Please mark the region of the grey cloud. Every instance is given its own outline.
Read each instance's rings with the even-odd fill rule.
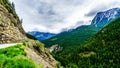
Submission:
[[[119,6],[120,8],[120,2],[118,2],[116,1],[111,3],[99,5],[94,7],[95,8],[90,9],[92,10],[90,11],[86,14],[83,16],[90,17],[97,15],[96,14],[96,13],[108,10],[108,9],[115,8]]]
[[[92,10],[88,13],[84,15],[87,17],[90,17],[95,16],[98,11],[99,10]]]
[[[55,15],[55,13],[52,6],[46,3],[39,3],[41,4],[37,9],[40,14],[51,15]]]
[[[110,3],[106,4],[105,5],[103,0],[103,4],[99,5],[97,5],[97,2],[94,6],[90,7],[89,6],[93,5],[88,2],[93,2],[90,0],[30,0],[32,1],[28,0],[14,0],[16,8],[16,10],[19,16],[23,18],[23,25],[26,31],[30,31],[31,28],[31,32],[33,30],[40,30],[38,31],[42,30],[46,32],[52,32],[57,33],[55,32],[60,32],[69,28],[73,28],[78,26],[81,25],[87,24],[87,22],[85,22],[87,17],[93,17],[96,13],[102,10],[105,10],[110,8],[110,4],[111,6],[117,5],[116,4],[116,2],[111,4]],[[37,25],[37,27],[33,26],[34,27],[29,28],[28,24]],[[86,10],[86,9],[87,5],[89,10],[90,8],[90,11],[87,11],[83,12],[80,10]],[[118,6],[120,3],[117,4]],[[97,0],[92,0],[95,1]],[[93,18],[89,18],[91,19]],[[87,20],[89,20],[88,18]]]
[[[61,2],[67,5],[72,5],[76,6],[81,5],[85,2],[87,1],[85,0],[61,0]]]
[[[79,21],[75,24],[78,25],[83,24],[85,22],[83,21]]]
[[[101,12],[107,9],[107,7],[108,9],[111,4],[110,5],[102,4],[104,5],[99,5],[93,8],[86,14],[83,16],[89,17],[93,17],[94,16],[99,12]]]
[[[58,22],[64,21],[63,20],[63,16],[60,16],[60,14],[56,12],[54,6],[48,3],[44,2],[40,2],[39,4],[41,4],[36,8],[38,13],[38,17],[43,20],[44,20],[44,23],[40,22],[43,24],[49,26],[49,23],[54,24]]]

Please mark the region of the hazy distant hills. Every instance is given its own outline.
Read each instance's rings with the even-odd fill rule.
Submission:
[[[35,37],[39,40],[45,40],[50,38],[56,35],[57,34],[49,33],[42,32],[36,31],[31,31],[33,32],[28,32],[29,34]]]

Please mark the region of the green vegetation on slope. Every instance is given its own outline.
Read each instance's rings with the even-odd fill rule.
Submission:
[[[53,45],[57,44],[62,47],[63,47],[63,51],[59,53],[64,54],[71,52],[77,48],[81,45],[89,39],[87,38],[89,38],[99,30],[95,27],[91,25],[87,25],[89,26],[82,26],[77,29],[74,30],[70,32],[66,32],[58,35],[54,37],[47,40],[41,41],[47,46],[45,47],[49,47]]]
[[[82,46],[80,46],[80,48],[73,53],[68,55],[69,56],[64,57],[64,58],[59,55],[55,56],[57,60],[59,60],[62,64],[63,65],[67,68],[71,68],[69,67],[74,68],[119,68],[120,66],[119,61],[120,63],[120,18],[117,19],[109,24],[109,25],[104,28],[91,38],[90,39],[87,43]]]
[[[11,5],[8,0],[0,0],[0,4],[4,6],[9,12],[9,13],[13,14],[16,19],[18,19],[18,17],[14,9]]]
[[[26,34],[27,38],[35,40],[36,40],[38,39],[33,36],[27,33]]]
[[[26,56],[26,52],[24,51],[26,47],[27,49],[27,46],[19,44],[16,45],[8,48],[2,49],[0,49],[0,68],[43,68],[40,66],[35,64],[31,59]]]

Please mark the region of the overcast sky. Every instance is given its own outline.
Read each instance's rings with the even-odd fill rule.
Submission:
[[[16,11],[19,16],[19,17],[23,19],[23,26],[26,32],[31,31],[38,31],[45,32],[58,33],[64,30],[66,30],[70,29],[75,28],[81,25],[86,25],[90,24],[90,22],[93,18],[97,12],[108,10],[108,9],[120,7],[120,1],[118,0],[10,0],[10,1],[15,3],[15,5]]]

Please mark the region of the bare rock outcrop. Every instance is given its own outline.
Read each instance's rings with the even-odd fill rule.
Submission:
[[[7,0],[1,0],[0,5],[0,44],[5,43],[10,43],[23,42],[28,40],[26,36],[25,37],[25,33],[22,27],[22,24],[14,10],[12,8]]]

